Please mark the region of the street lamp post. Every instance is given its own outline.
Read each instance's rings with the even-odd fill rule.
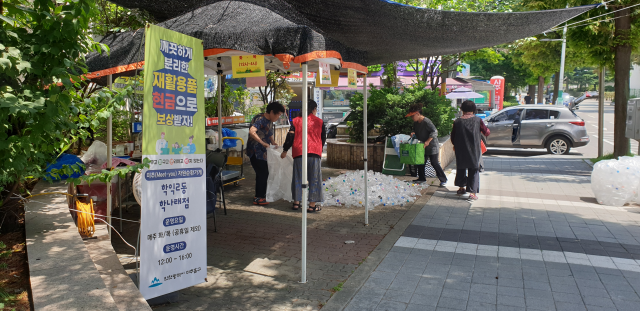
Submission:
[[[557,100],[555,104],[558,105],[563,105],[563,87],[564,73],[566,50],[566,39],[567,27],[566,22],[563,31],[563,39],[541,39],[538,41],[562,41],[561,56],[561,61],[559,75],[558,79],[559,79],[558,95]]]

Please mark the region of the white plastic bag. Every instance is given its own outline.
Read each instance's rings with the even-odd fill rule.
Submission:
[[[591,177],[591,186],[598,203],[613,206],[622,206],[633,201],[638,201],[638,193],[640,189],[640,157],[621,157],[620,160],[604,160],[595,164]]]
[[[81,159],[86,166],[85,174],[89,175],[93,173],[98,173],[102,171],[102,165],[107,162],[107,147],[105,143],[96,140],[92,144],[87,151],[82,157]]]
[[[269,148],[267,151],[267,159],[269,171],[269,177],[267,183],[266,202],[273,202],[282,199],[288,201],[292,201],[291,187],[293,170],[293,159],[289,152],[283,160],[280,156],[283,151],[282,147],[277,148]]]

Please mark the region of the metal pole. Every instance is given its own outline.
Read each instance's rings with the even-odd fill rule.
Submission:
[[[369,222],[368,221],[368,157],[367,152],[368,147],[367,142],[368,130],[367,123],[368,125],[367,116],[367,100],[368,96],[367,91],[367,77],[365,74],[363,81],[363,111],[364,143],[363,141],[364,147],[363,155],[364,167],[364,193],[365,215],[365,226],[368,226]]]
[[[598,111],[598,157],[602,157],[604,154],[603,147],[604,149],[604,92],[605,76],[606,70],[605,66],[602,66],[599,75],[599,88]]]
[[[111,171],[112,167],[112,117],[110,113],[107,122],[107,170]],[[111,181],[106,183],[107,193],[107,221],[109,225],[108,227],[108,231],[109,239],[111,236],[111,216],[112,208],[111,185]],[[112,75],[107,75],[107,84],[109,89],[113,88],[112,87]]]
[[[302,200],[301,204],[302,212],[302,243],[301,266],[301,283],[306,283],[306,267],[307,239],[307,218],[308,196],[307,198],[308,190],[307,172],[308,150],[308,135],[307,131],[308,121],[308,90],[307,85],[308,65],[305,61],[302,65],[302,115],[301,113],[302,121]]]
[[[561,62],[559,76],[558,98],[555,104],[559,104],[557,103],[563,104],[563,84],[564,76],[565,60],[566,44],[567,24],[566,22],[563,31],[562,47],[561,54]],[[567,7],[568,9],[568,4]]]
[[[221,74],[220,70],[217,74],[218,98],[218,146],[222,151],[222,87],[221,78]]]

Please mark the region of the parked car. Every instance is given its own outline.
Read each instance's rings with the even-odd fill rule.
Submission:
[[[526,105],[507,108],[488,117],[484,120],[491,133],[489,137],[482,137],[487,147],[518,148],[546,148],[550,154],[568,154],[572,147],[579,147],[587,145],[590,140],[586,130],[585,121],[576,115],[573,111],[566,107],[550,105],[546,106],[532,105]]]

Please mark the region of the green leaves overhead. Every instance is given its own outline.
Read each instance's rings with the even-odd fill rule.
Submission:
[[[0,150],[0,189],[22,181],[28,176],[37,178],[43,176],[45,167],[66,150],[74,140],[88,136],[88,127],[96,127],[116,109],[120,107],[129,94],[133,94],[133,88],[129,87],[119,93],[113,93],[105,89],[94,92],[80,76],[86,72],[84,56],[95,49],[108,50],[105,46],[93,42],[87,30],[92,19],[98,11],[94,0],[55,1],[47,0],[4,0],[4,12],[0,24]]]

